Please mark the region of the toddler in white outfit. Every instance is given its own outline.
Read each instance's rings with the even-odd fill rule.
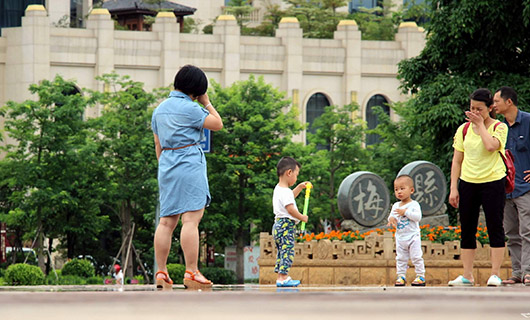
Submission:
[[[414,184],[412,178],[407,175],[401,175],[394,180],[394,190],[396,198],[401,201],[394,203],[388,218],[388,225],[396,228],[395,238],[396,246],[396,260],[397,278],[394,286],[406,286],[406,273],[409,257],[415,267],[416,277],[411,286],[426,286],[424,261],[422,257],[421,238],[419,225],[422,215],[420,206],[418,202],[411,199],[414,189]]]

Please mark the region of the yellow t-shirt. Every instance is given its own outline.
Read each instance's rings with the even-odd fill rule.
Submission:
[[[463,152],[464,156],[461,171],[460,179],[472,183],[484,183],[499,180],[506,176],[506,168],[503,161],[498,152],[501,151],[504,153],[508,130],[507,124],[501,123],[495,128],[495,124],[501,121],[495,121],[487,130],[490,134],[500,142],[499,148],[492,152],[487,151],[480,136],[474,132],[472,123],[468,128],[465,140],[463,138],[463,129],[465,124],[461,125],[454,136],[454,141],[453,145],[454,149]]]

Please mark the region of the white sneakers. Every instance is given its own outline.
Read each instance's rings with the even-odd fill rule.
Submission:
[[[498,287],[496,286],[501,286],[502,282],[502,279],[496,275],[491,275],[487,282],[487,286],[493,286]]]

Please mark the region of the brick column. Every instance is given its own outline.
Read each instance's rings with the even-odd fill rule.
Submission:
[[[305,106],[301,105],[304,97],[304,93],[300,92],[302,87],[303,69],[303,30],[300,28],[298,19],[294,17],[283,17],[279,23],[279,27],[276,31],[276,37],[281,39],[281,45],[285,48],[284,67],[284,71],[282,75],[282,84],[281,89],[287,92],[288,97],[292,99],[293,103],[292,106],[298,108],[300,112],[299,119],[300,123],[305,123]],[[305,142],[305,130],[301,134],[294,136],[293,140],[297,142]]]
[[[355,21],[353,20],[343,20],[339,22],[337,29],[334,33],[334,39],[342,40],[342,45],[345,50],[345,57],[343,81],[343,90],[344,94],[343,99],[345,105],[353,102],[358,103],[357,98],[357,94],[361,88],[361,34]]]
[[[153,32],[158,32],[158,38],[161,43],[161,55],[158,87],[172,86],[173,84],[175,75],[179,68],[180,56],[180,28],[176,21],[176,18],[173,12],[159,12],[156,17],[155,23],[153,25]]]
[[[405,59],[417,56],[423,49],[425,45],[425,36],[423,28],[418,27],[415,22],[404,22],[399,25],[398,32],[395,37],[396,41],[400,42],[405,54]]]
[[[221,36],[221,42],[223,43],[224,49],[223,63],[221,77],[221,85],[225,87],[229,86],[235,82],[240,80],[240,28],[236,21],[235,17],[232,15],[222,15],[218,17],[212,34]]]
[[[4,80],[5,86],[5,101],[9,100],[22,101],[31,97],[28,89],[31,84],[35,84],[44,79],[50,79],[50,22],[45,9],[43,5],[29,5],[25,11],[25,15],[22,19],[22,26],[19,28],[9,28],[3,29],[3,35],[7,40],[6,64]]]
[[[99,8],[97,9],[93,9],[90,14],[87,21],[87,30],[93,30],[97,45],[96,54],[96,63],[94,75],[96,76],[100,76],[107,73],[111,73],[114,69],[114,22],[111,18],[109,11],[106,9]],[[96,80],[95,80],[94,86],[97,90],[104,91],[104,84]]]

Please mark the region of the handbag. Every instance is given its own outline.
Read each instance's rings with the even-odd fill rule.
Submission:
[[[505,191],[507,194],[512,193],[515,187],[515,170],[514,159],[513,155],[509,149],[505,149],[505,155],[500,150],[499,153],[505,165],[506,169],[506,174]],[[463,132],[463,139],[464,139],[471,124],[470,121],[464,125]],[[496,128],[501,122],[497,122],[494,126],[494,131]]]

